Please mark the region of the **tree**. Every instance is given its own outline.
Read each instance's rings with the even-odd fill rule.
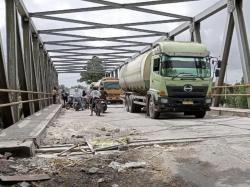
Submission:
[[[105,71],[103,67],[102,60],[95,56],[94,55],[92,59],[88,61],[87,65],[86,70],[85,72],[81,72],[81,78],[79,80],[80,82],[84,82],[84,81],[88,84],[90,84],[92,82],[96,82],[101,79],[101,78],[105,76]]]

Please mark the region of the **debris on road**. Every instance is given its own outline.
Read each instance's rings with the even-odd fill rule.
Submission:
[[[104,131],[106,131],[106,129],[107,128],[103,127],[99,130]]]
[[[127,169],[132,168],[142,168],[146,167],[146,162],[127,162],[129,163],[122,164],[118,162],[112,161],[109,165],[109,167],[114,168],[112,169],[119,171],[117,172],[121,172]]]
[[[49,180],[50,178],[50,176],[46,174],[37,174],[35,175],[22,175],[6,176],[0,176],[0,180],[3,182],[12,182],[27,181],[36,181]]]
[[[70,151],[78,146],[79,145],[74,145],[69,148],[63,151],[56,156],[60,156],[69,151]]]
[[[105,182],[105,179],[103,178],[99,178],[101,179],[98,179],[97,183],[101,183]]]
[[[18,184],[14,186],[19,187],[31,187],[32,185],[30,183],[26,182],[20,182],[22,183],[18,183]]]
[[[93,167],[89,169],[88,172],[90,174],[94,174],[98,172],[99,170],[99,168],[95,167]]]
[[[85,139],[86,143],[91,151],[93,155],[94,153],[95,155],[95,150],[89,141],[89,139],[88,141],[86,137]]]

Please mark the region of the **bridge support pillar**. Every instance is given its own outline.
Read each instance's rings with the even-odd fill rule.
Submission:
[[[250,53],[247,35],[246,27],[243,13],[242,6],[243,1],[241,0],[234,0],[235,6],[235,10],[234,8],[233,14],[235,25],[236,32],[238,41],[238,45],[242,66],[244,82],[246,84],[250,84]],[[248,104],[248,108],[250,108],[250,97],[248,97],[247,100]],[[250,93],[250,88],[248,88],[246,93]]]
[[[228,62],[229,55],[231,46],[232,39],[234,27],[234,22],[232,14],[229,13],[227,17],[226,26],[225,28],[223,42],[221,54],[222,61],[220,71],[219,77],[216,81],[216,86],[223,86],[225,77],[226,69]],[[220,103],[220,96],[216,96],[214,99],[214,101],[213,105],[216,107],[218,107]],[[216,89],[215,94],[220,94],[222,93],[222,89]]]
[[[190,26],[190,35],[191,39],[190,39],[191,41],[201,43],[201,39],[200,28],[200,22],[193,22]]]
[[[216,86],[222,86],[224,83],[224,79],[230,50],[233,33],[234,28],[235,26],[237,36],[239,52],[240,54],[241,62],[243,73],[244,83],[249,85],[250,81],[250,58],[249,47],[246,29],[243,13],[242,6],[242,0],[228,0],[228,15],[227,19],[226,28],[223,41],[222,58],[222,63],[219,77],[216,83]],[[220,97],[215,97],[214,104],[215,107],[219,106],[220,101]],[[221,89],[217,89],[216,94],[221,94],[222,90]],[[248,104],[248,108],[250,108],[250,100],[249,96],[247,100]],[[250,93],[250,89],[248,88],[246,93]]]
[[[8,84],[6,76],[5,65],[5,58],[4,58],[2,42],[1,33],[0,36],[0,88],[4,89],[8,89]],[[13,123],[12,113],[11,111],[11,107],[6,107],[4,108],[0,108],[0,129],[3,128],[5,128],[9,126]],[[0,92],[0,104],[8,103],[10,102],[9,98],[8,93],[4,92]]]
[[[33,78],[34,80],[32,69],[31,49],[31,32],[29,19],[24,17],[22,18],[23,34],[23,41],[24,59],[23,57],[24,63],[24,73],[26,77],[26,82],[27,88],[25,88],[29,91],[34,91],[33,88]],[[35,102],[30,102],[29,105],[30,110],[30,114],[32,114],[35,112],[34,103]],[[29,100],[33,100],[33,94],[28,94],[28,98]]]
[[[17,30],[16,32],[17,25],[17,21],[16,10],[15,1],[13,0],[5,0],[6,10],[6,27],[7,55],[7,69],[9,89],[17,90],[19,89],[18,76],[18,72],[17,53]],[[11,108],[13,119],[13,123],[17,122],[19,120],[18,111],[18,107],[19,106],[15,105],[11,107]],[[18,94],[14,93],[9,93],[10,102],[17,102],[18,100]]]
[[[37,87],[37,91],[40,92],[42,92],[41,83],[41,76],[40,67],[41,69],[40,62],[40,58],[39,43],[38,38],[36,34],[32,34],[33,48],[34,48],[33,53],[34,66],[35,70],[35,75],[36,73],[35,79]],[[39,109],[40,111],[43,107],[42,106],[42,102],[41,100],[37,103],[39,103]],[[38,94],[37,97],[37,99],[42,99],[42,95],[40,94]]]

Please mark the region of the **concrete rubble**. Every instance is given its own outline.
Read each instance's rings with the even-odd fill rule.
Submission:
[[[118,163],[120,162],[114,162],[114,161],[110,163],[109,166],[110,167],[119,172],[125,171],[126,169],[135,168],[143,168],[147,166],[146,163],[147,162],[129,162],[124,164]]]

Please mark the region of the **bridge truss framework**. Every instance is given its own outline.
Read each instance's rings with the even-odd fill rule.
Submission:
[[[222,65],[220,71],[220,75],[217,81],[217,86],[223,86],[234,28],[236,32],[244,79],[246,84],[250,84],[250,58],[249,47],[244,17],[242,8],[243,4],[243,0],[221,0],[201,12],[193,17],[148,9],[147,6],[154,5],[195,1],[202,1],[200,0],[152,0],[141,2],[121,4],[103,0],[82,0],[84,1],[98,4],[98,6],[83,8],[38,12],[28,12],[22,0],[5,0],[6,8],[7,53],[7,68],[5,69],[5,59],[3,53],[2,41],[0,39],[0,89],[9,89],[13,91],[0,91],[0,104],[31,100],[31,102],[22,103],[23,113],[27,116],[35,112],[52,103],[51,99],[47,98],[43,98],[42,93],[45,95],[50,93],[54,86],[58,86],[58,73],[81,73],[89,58],[86,56],[100,56],[105,65],[106,71],[110,72],[112,76],[118,76],[120,68],[134,58],[152,48],[157,42],[165,40],[175,40],[175,37],[188,29],[190,32],[190,41],[202,43],[200,32],[200,23],[210,17],[226,8],[227,10],[227,17],[221,54]],[[109,10],[114,10],[116,9],[123,9],[163,16],[169,19],[153,21],[134,22],[114,24],[107,24],[54,16],[60,14]],[[138,32],[142,34],[111,37],[94,37],[83,35],[64,33],[67,31],[77,31],[103,29],[104,28],[110,28]],[[85,25],[80,27],[63,28],[55,29],[37,30],[32,18],[38,18],[48,20],[58,21],[64,23],[75,23]],[[16,104],[7,106],[0,107],[0,118],[7,124],[11,124],[19,120],[18,109],[19,105]],[[158,24],[175,23],[178,22],[184,22],[170,32],[164,32],[147,29],[136,28],[132,26],[141,26]],[[88,41],[109,41],[117,43],[117,45],[100,46],[84,45],[78,43]],[[76,38],[70,40],[66,39],[51,41],[42,41],[40,35],[58,36]],[[136,41],[137,38],[160,37],[155,43]],[[96,53],[80,52],[87,49],[97,50],[101,49],[110,50],[110,52]],[[46,47],[51,45],[56,46],[65,47],[60,49],[53,49],[47,50]],[[215,98],[214,106],[219,106],[219,96]],[[136,50],[132,47],[145,47],[141,50]],[[222,89],[217,89],[215,94],[220,94]],[[248,98],[248,104],[250,107],[250,98]],[[58,53],[58,55],[51,55],[51,53]],[[19,15],[21,18],[21,23],[19,23]],[[21,89],[24,92],[16,92]]]

